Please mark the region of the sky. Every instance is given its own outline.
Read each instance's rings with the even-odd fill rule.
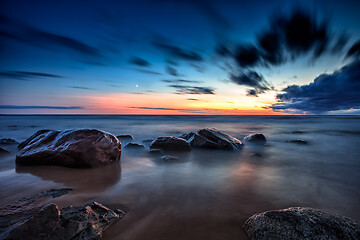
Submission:
[[[72,1],[34,0],[0,0],[0,114],[208,114],[259,115],[294,114],[360,114],[360,13],[360,1],[327,1],[255,0],[251,1],[173,0]]]

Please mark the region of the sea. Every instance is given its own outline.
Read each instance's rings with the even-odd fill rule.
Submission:
[[[145,150],[122,149],[120,162],[103,167],[90,169],[76,169],[53,166],[16,166],[15,158],[18,151],[16,145],[0,145],[11,153],[0,157],[0,207],[48,189],[67,187],[73,188],[72,192],[51,200],[61,207],[81,205],[95,201],[111,208],[119,208],[126,212],[126,216],[104,232],[103,239],[158,239],[248,239],[242,226],[248,217],[260,212],[297,206],[315,208],[360,220],[360,116],[305,116],[301,115],[269,116],[246,116],[130,115],[0,115],[0,138],[10,138],[19,142],[23,141],[37,131],[43,129],[62,130],[80,128],[99,129],[116,135],[131,134],[135,139],[121,142],[123,147],[129,142],[144,144],[148,149],[149,143],[142,141],[163,136],[175,136],[205,128],[215,128],[241,140],[246,136],[253,133],[262,133],[267,137],[266,145],[255,145],[244,141],[244,148],[239,151],[228,151],[204,149],[194,149],[185,153],[174,153],[178,160],[166,162],[160,159],[162,155],[152,154]],[[304,140],[307,144],[295,143],[291,140]]]

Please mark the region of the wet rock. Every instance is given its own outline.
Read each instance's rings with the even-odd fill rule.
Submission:
[[[93,129],[74,129],[76,130],[54,131],[46,131],[41,134],[37,133],[37,136],[33,137],[34,135],[29,138],[32,138],[16,156],[16,163],[20,165],[55,165],[67,167],[96,167],[112,163],[117,161],[120,159],[121,149],[121,145],[116,137],[109,133]]]
[[[9,154],[9,152],[1,147],[0,148],[0,155],[7,154]]]
[[[331,239],[360,239],[360,224],[353,220],[343,216],[334,215],[317,209],[297,207],[288,208],[288,209],[269,211],[254,215],[245,222],[244,228],[251,240],[280,239],[294,239],[305,240],[316,239],[320,240]]]
[[[7,138],[2,138],[4,139],[0,139],[0,144],[3,145],[8,145],[19,144],[18,142],[13,139]]]
[[[165,137],[159,137],[150,144],[150,148],[153,149],[171,150],[176,151],[190,151],[191,148],[190,145],[185,139],[177,137],[171,136],[167,136]]]
[[[56,204],[51,204],[37,212],[24,221],[21,221],[13,225],[1,235],[2,239],[24,239],[24,235],[28,239],[57,239],[68,240],[79,239],[86,240],[101,239],[104,230],[120,219],[126,214],[123,211],[119,210],[114,211],[96,202],[77,207],[70,207],[64,208],[60,211]]]
[[[297,140],[292,140],[286,141],[290,143],[301,144],[305,145],[309,143],[308,142],[304,140],[300,139],[295,139]]]
[[[129,143],[123,148],[130,149],[144,149],[145,147],[144,145],[136,143],[131,143],[133,142]]]
[[[161,160],[166,161],[171,161],[178,160],[178,157],[173,156],[169,155],[164,155],[166,156],[162,156],[161,159]]]
[[[42,130],[40,130],[35,133],[27,139],[19,144],[18,147],[19,150],[23,149],[28,143],[40,135],[41,135],[47,132],[52,131],[54,130],[44,129]]]
[[[59,189],[53,189],[39,193],[30,197],[23,198],[19,200],[0,208],[0,233],[8,232],[15,226],[20,223],[24,222],[32,216],[39,212],[42,208],[46,206],[46,202],[54,198],[56,198],[68,193],[73,189],[67,188],[63,188]],[[2,239],[1,235],[0,239]]]
[[[203,129],[196,131],[198,132],[189,132],[191,133],[181,135],[181,137],[185,139],[190,143],[191,147],[205,148],[210,149],[235,150],[239,150],[243,147],[243,143],[239,140],[225,133],[213,128],[205,128],[207,129]]]
[[[161,149],[151,149],[150,148],[149,153],[155,154],[158,154],[162,152]]]
[[[131,135],[120,135],[116,136],[119,140],[132,140],[135,138]]]
[[[253,133],[255,134],[251,134],[243,138],[244,140],[249,142],[256,143],[265,144],[267,140],[266,141],[266,137],[263,134],[259,133]]]

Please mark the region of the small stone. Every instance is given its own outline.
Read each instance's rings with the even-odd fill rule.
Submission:
[[[9,152],[1,147],[0,148],[0,152],[1,156],[3,154],[9,154]]]
[[[308,142],[304,140],[300,139],[295,139],[297,140],[292,140],[286,141],[290,143],[301,144],[305,145],[309,143]]]
[[[266,139],[264,135],[260,133],[253,133],[255,134],[251,134],[245,137],[244,136],[244,140],[249,142],[258,143],[265,144],[267,140]]]
[[[135,138],[131,135],[128,134],[124,135],[120,135],[116,136],[118,139],[123,140],[132,140]]]
[[[144,149],[145,147],[146,146],[137,143],[133,143],[131,142],[127,144],[124,148],[129,149]]]
[[[4,145],[8,145],[19,144],[18,142],[13,139],[7,138],[2,138],[4,139],[0,139],[0,144]]]

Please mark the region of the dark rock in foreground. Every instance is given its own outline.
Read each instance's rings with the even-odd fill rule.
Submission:
[[[69,167],[96,167],[118,161],[120,159],[121,149],[121,145],[116,137],[109,133],[93,129],[76,129],[74,130],[57,131],[51,130],[46,130],[41,133],[38,132],[25,141],[26,144],[16,157],[16,163],[22,165],[55,165]]]
[[[300,139],[295,139],[297,140],[290,140],[286,142],[298,144],[304,144],[302,145],[308,144],[308,142],[304,140]]]
[[[135,138],[131,135],[119,135],[115,137],[119,138],[117,139],[124,140],[132,140]]]
[[[1,147],[0,148],[0,155],[7,154],[9,154],[9,152]]]
[[[267,140],[266,139],[264,135],[260,133],[256,133],[249,135],[243,138],[245,140],[249,142],[256,143],[258,143],[265,144]]]
[[[0,139],[0,144],[3,145],[9,145],[18,144],[18,142],[13,139],[7,138],[2,138],[4,139]]]
[[[183,134],[181,137],[185,139],[190,143],[191,147],[205,148],[210,149],[235,150],[239,150],[243,147],[243,143],[239,140],[231,136],[216,129],[212,128],[205,128],[207,129],[203,129],[196,131],[198,132],[191,132],[187,134]]]
[[[250,239],[255,240],[289,239],[306,240],[315,239],[319,240],[336,239],[344,239],[353,240],[360,239],[360,223],[346,217],[335,215],[318,210],[310,208],[293,207],[289,209],[269,211],[254,215],[246,221],[244,227]]]
[[[145,149],[145,146],[137,143],[133,143],[131,142],[127,144],[124,148],[129,149]]]
[[[95,202],[77,207],[70,207],[64,208],[60,211],[56,204],[51,204],[42,209],[24,221],[19,222],[15,224],[3,234],[2,239],[34,239],[52,239],[73,240],[77,239],[88,240],[99,239],[102,237],[103,231],[125,215],[125,213],[120,210],[116,210],[114,211],[98,203]]]
[[[162,156],[161,159],[161,160],[166,161],[171,161],[178,160],[178,158],[174,156],[168,155],[164,155],[166,156]]]
[[[27,144],[38,136],[50,131],[54,131],[53,130],[45,129],[41,130],[40,130],[35,133],[24,141],[19,144],[18,147],[19,150],[23,149]]]
[[[171,136],[167,136],[165,137],[159,137],[150,144],[150,148],[153,149],[171,150],[176,151],[190,151],[191,149],[190,145],[185,139],[177,137]]]

